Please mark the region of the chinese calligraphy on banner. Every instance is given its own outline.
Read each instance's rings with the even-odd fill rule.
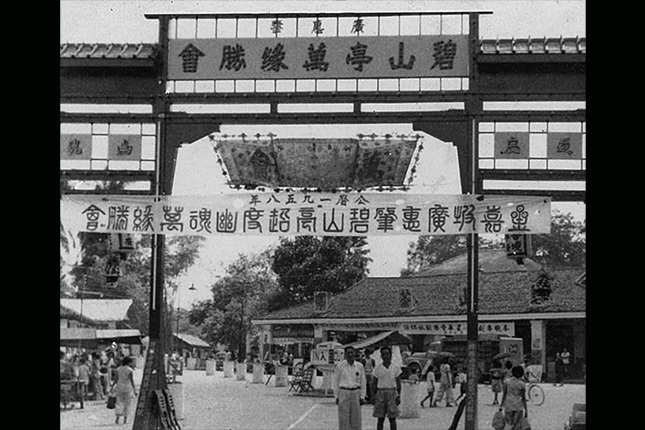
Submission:
[[[168,79],[173,80],[254,79],[314,79],[337,78],[393,78],[416,77],[469,77],[468,35],[390,36],[372,36],[324,38],[310,38],[202,39],[170,39],[168,50]]]
[[[399,330],[404,334],[430,334],[453,335],[466,335],[467,331],[467,326],[465,322],[436,322],[418,323],[401,323]],[[494,334],[515,336],[515,331],[514,322],[510,321],[494,322],[480,322],[478,325],[478,334]]]
[[[359,236],[436,235],[482,233],[544,234],[550,232],[550,199],[546,197],[461,195],[433,195],[394,193],[325,193],[282,192],[278,193],[257,193],[211,196],[163,196],[155,203],[153,196],[103,196],[83,195],[63,196],[61,203],[61,218],[65,225],[78,231],[186,235],[264,235]]]

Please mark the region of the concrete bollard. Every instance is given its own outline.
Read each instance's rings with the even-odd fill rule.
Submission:
[[[215,361],[213,360],[206,360],[206,374],[207,376],[214,375],[215,373]]]
[[[236,372],[236,380],[241,381],[246,380],[246,363],[237,363]]]
[[[262,364],[254,363],[253,366],[252,383],[256,384],[265,382],[264,381],[264,367]]]
[[[196,368],[197,359],[195,358],[188,358],[187,361],[187,369],[190,370],[195,370]]]
[[[421,384],[417,383],[413,383],[403,379],[401,382],[401,402],[400,406],[401,418],[418,418],[420,415],[419,410],[420,406]]]
[[[167,385],[170,392],[174,406],[175,410],[175,414],[178,420],[184,419],[184,406],[185,402],[183,384],[180,382],[176,382]]]
[[[232,378],[234,375],[234,369],[235,363],[232,361],[224,361],[223,363],[223,367],[224,377],[227,378]]]
[[[275,366],[275,386],[278,387],[286,387],[288,384],[288,370],[287,366],[286,366],[279,365]]]

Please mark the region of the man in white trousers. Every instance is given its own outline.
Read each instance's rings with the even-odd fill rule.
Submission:
[[[363,404],[366,394],[366,378],[363,365],[359,362],[355,361],[356,352],[353,347],[349,346],[345,348],[345,359],[337,364],[332,380],[332,386],[338,409],[339,430],[362,430],[362,416],[361,405]]]

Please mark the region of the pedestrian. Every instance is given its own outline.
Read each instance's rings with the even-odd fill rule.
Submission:
[[[373,371],[375,366],[375,362],[371,355],[372,352],[369,348],[364,351],[365,355],[363,364],[365,372],[366,378],[366,401],[372,404],[374,403],[372,394],[374,390],[373,389],[374,380],[373,377]]]
[[[491,386],[491,390],[494,394],[493,405],[499,404],[498,400],[498,396],[502,389],[502,382],[505,373],[499,360],[493,360],[491,370],[490,368]]]
[[[75,377],[74,369],[71,363],[68,361],[64,352],[60,350],[60,381],[68,381],[74,379]]]
[[[91,378],[93,389],[93,394],[95,399],[104,399],[104,389],[102,385],[100,369],[101,366],[100,355],[98,352],[93,352],[91,358],[92,356],[91,365]]]
[[[555,381],[554,386],[559,386],[557,385],[564,386],[563,381],[565,373],[565,366],[560,353],[556,354],[555,369]]]
[[[526,385],[523,380],[524,372],[522,366],[512,366],[511,373],[511,377],[504,381],[503,388],[502,402],[499,409],[500,411],[504,410],[505,422],[504,430],[522,430],[522,412],[524,412],[524,417],[528,418],[528,411],[526,397]]]
[[[564,367],[563,372],[563,379],[564,377],[568,378],[569,376],[570,360],[571,360],[570,353],[565,346],[562,350],[560,354]]]
[[[106,373],[104,374],[105,386],[108,390],[112,386],[115,378],[116,366],[114,358],[114,353],[108,349],[103,360],[103,365]]]
[[[466,374],[463,370],[463,367],[460,367],[460,369],[457,373],[455,378],[456,384],[459,388],[459,394],[457,398],[455,399],[455,403],[458,403],[466,394],[466,382],[467,378]]]
[[[133,399],[137,394],[133,376],[134,368],[134,362],[131,356],[125,356],[121,361],[120,365],[116,371],[116,377],[111,390],[116,397],[115,416],[116,414],[115,423],[119,425],[119,418],[123,416],[123,424],[127,424],[127,419],[132,409]]]
[[[424,367],[422,374],[422,379],[425,375],[427,386],[427,395],[421,401],[419,406],[424,407],[424,402],[429,399],[429,407],[434,407],[433,401],[433,397],[435,390],[435,367],[430,363],[433,363],[429,360]]]
[[[437,403],[443,399],[444,393],[446,396],[446,406],[450,407],[454,406],[454,400],[452,380],[451,368],[449,364],[449,359],[445,358],[439,369],[440,371],[440,375],[439,388],[436,394],[435,398],[433,402],[433,406],[437,406]]]
[[[359,362],[355,361],[356,351],[353,347],[347,346],[344,351],[345,359],[339,362],[336,366],[332,379],[332,386],[336,403],[338,406],[338,414],[339,430],[362,430],[362,414],[361,407],[366,395],[366,379],[363,365]]]
[[[401,379],[402,369],[397,365],[392,363],[392,351],[390,346],[384,346],[380,348],[380,353],[382,361],[374,369],[374,398],[373,417],[377,417],[377,430],[383,430],[385,418],[388,417],[390,430],[397,430],[396,418],[400,415],[399,406],[401,400],[400,396],[401,390]]]
[[[91,374],[91,369],[89,365],[85,356],[81,356],[79,359],[78,372],[78,376],[79,388],[80,392],[79,394],[84,400],[87,396],[88,388],[90,380]]]

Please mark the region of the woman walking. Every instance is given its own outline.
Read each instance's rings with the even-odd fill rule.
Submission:
[[[116,418],[114,423],[119,424],[119,418],[123,415],[123,424],[127,424],[127,419],[132,409],[133,399],[137,395],[133,375],[134,370],[132,365],[133,359],[129,356],[124,357],[116,371],[116,379],[112,387],[113,393],[117,399],[115,409]]]
[[[429,407],[434,407],[433,401],[433,397],[435,390],[435,375],[434,373],[435,369],[431,362],[432,361],[428,361],[422,373],[422,378],[425,374],[427,385],[427,395],[420,401],[420,406],[423,407],[426,400],[429,400]]]
[[[505,429],[512,430],[522,430],[522,417],[528,417],[528,413],[526,395],[526,386],[523,380],[524,372],[522,366],[513,366],[511,370],[511,377],[505,380],[503,384],[503,389],[502,402],[499,410],[504,409],[505,421]]]

